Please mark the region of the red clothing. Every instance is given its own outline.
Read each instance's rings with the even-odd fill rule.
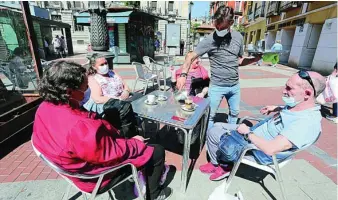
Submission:
[[[88,174],[95,174],[121,164],[129,162],[138,167],[145,165],[151,157],[153,152],[153,147],[146,146],[144,143],[136,139],[125,139],[118,135],[118,131],[107,122],[103,120],[96,120],[88,117],[88,113],[73,109],[67,105],[55,105],[44,101],[39,107],[36,112],[33,130],[33,142],[36,149],[42,153],[46,158],[62,167],[66,171]],[[70,178],[79,188],[86,192],[90,192],[94,189],[95,185],[94,181],[83,180],[75,178]],[[102,188],[109,183],[110,178],[106,177],[101,186]]]

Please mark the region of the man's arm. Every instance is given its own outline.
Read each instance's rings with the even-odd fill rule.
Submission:
[[[239,66],[245,66],[251,64],[255,62],[258,62],[262,57],[259,53],[258,56],[253,58],[243,57],[239,59]]]
[[[251,142],[266,154],[270,156],[274,155],[285,150],[292,148],[292,144],[287,138],[282,135],[278,135],[277,137],[270,141],[268,141],[254,134],[249,134],[249,136],[248,137]]]

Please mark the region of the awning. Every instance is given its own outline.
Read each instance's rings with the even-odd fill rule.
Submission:
[[[130,14],[134,11],[124,11],[126,12],[121,12],[107,13],[106,18],[107,19],[107,23],[128,23]],[[90,23],[90,15],[88,12],[85,12],[78,14],[74,16],[76,19],[76,24],[81,25],[89,25]]]

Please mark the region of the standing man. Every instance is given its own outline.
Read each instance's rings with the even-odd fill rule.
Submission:
[[[252,58],[242,58],[243,52],[243,37],[238,31],[230,31],[230,27],[234,22],[234,11],[232,7],[220,6],[214,16],[214,25],[216,30],[199,43],[192,53],[187,56],[182,67],[182,72],[177,81],[177,86],[180,90],[185,84],[191,63],[198,57],[208,52],[210,62],[211,76],[211,80],[208,93],[211,102],[210,107],[210,115],[208,129],[212,127],[214,123],[214,118],[221,101],[225,97],[228,102],[230,112],[228,116],[228,123],[236,124],[239,112],[240,104],[240,90],[238,70],[238,66],[248,65],[248,64],[259,61],[260,57]]]
[[[55,35],[57,36],[53,39],[52,43],[54,47],[54,50],[57,55],[57,58],[62,58],[61,49],[61,43],[60,39],[58,35]]]
[[[181,39],[180,44],[180,55],[183,56],[184,51],[184,47],[185,43],[183,39]]]

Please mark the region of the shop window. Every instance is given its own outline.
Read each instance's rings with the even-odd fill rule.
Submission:
[[[84,40],[77,40],[77,44],[82,45],[84,45]]]
[[[34,69],[34,63],[30,52],[29,43],[26,32],[26,28],[24,23],[22,14],[9,10],[4,10],[2,14],[4,14],[4,17],[0,18],[0,115],[1,115],[27,102],[23,95],[37,93],[38,81],[38,76]],[[40,48],[38,50],[38,56],[42,57],[44,55],[44,49]],[[37,36],[42,33],[36,33]]]
[[[174,1],[169,1],[168,4],[168,11],[173,11],[174,9]]]
[[[61,19],[61,15],[51,15],[51,20],[57,21],[61,22],[62,20]],[[57,31],[62,30],[58,27],[53,27],[53,31]]]
[[[84,26],[80,25],[75,25],[75,31],[79,31],[82,32],[84,31]]]

